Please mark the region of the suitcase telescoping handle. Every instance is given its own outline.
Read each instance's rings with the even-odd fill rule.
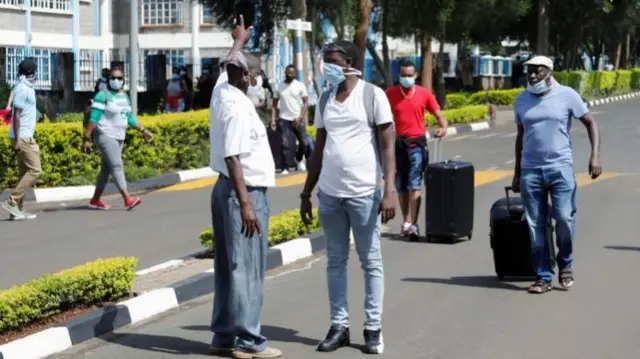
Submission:
[[[436,139],[434,145],[434,163],[438,163],[442,162],[442,146],[441,141],[443,140],[439,137],[437,138]]]
[[[511,212],[511,206],[510,197],[509,193],[513,191],[513,187],[511,186],[506,186],[505,189],[506,200],[507,208],[508,212]]]

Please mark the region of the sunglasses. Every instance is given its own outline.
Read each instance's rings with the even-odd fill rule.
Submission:
[[[345,49],[338,45],[334,43],[329,43],[323,47],[323,51],[324,53],[331,52],[337,52],[342,54],[346,56],[347,54]]]
[[[117,77],[119,76],[111,76],[110,79],[113,80],[124,80],[124,77],[123,76]]]

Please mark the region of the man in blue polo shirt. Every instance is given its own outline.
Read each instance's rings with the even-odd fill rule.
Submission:
[[[517,96],[514,103],[517,134],[515,149],[515,174],[513,180],[513,189],[517,192],[521,191],[532,242],[532,259],[537,279],[529,288],[529,293],[545,293],[552,289],[553,272],[551,265],[549,242],[547,232],[549,209],[547,203],[549,195],[552,203],[551,214],[556,222],[556,233],[558,250],[557,259],[559,270],[559,283],[566,291],[575,283],[572,269],[576,206],[575,199],[577,187],[574,172],[570,130],[572,117],[578,118],[587,129],[591,145],[589,172],[593,180],[599,177],[602,171],[600,163],[600,137],[598,127],[584,102],[576,91],[571,88],[559,84],[552,77],[553,61],[545,56],[537,56],[524,63],[527,68],[527,90]]]
[[[18,70],[19,80],[13,90],[12,116],[13,122],[9,132],[9,137],[16,155],[19,171],[19,181],[11,192],[10,199],[0,205],[8,211],[14,220],[33,219],[37,216],[23,211],[23,202],[26,191],[34,186],[41,172],[41,166],[39,148],[34,138],[34,134],[37,116],[35,91],[32,83],[35,79],[37,64],[31,59],[26,59],[19,64]]]

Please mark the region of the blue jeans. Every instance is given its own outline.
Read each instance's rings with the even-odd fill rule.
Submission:
[[[347,266],[350,249],[350,232],[353,232],[356,248],[364,274],[365,289],[364,306],[366,318],[364,325],[367,330],[376,330],[381,327],[384,287],[384,277],[380,238],[380,218],[378,212],[381,196],[380,189],[374,194],[369,196],[353,198],[340,198],[329,196],[319,191],[318,196],[319,202],[318,211],[319,221],[325,233],[327,262],[327,279],[332,325],[349,326],[349,321],[347,297]]]
[[[260,315],[263,304],[263,289],[266,267],[267,241],[269,210],[266,193],[266,188],[248,187],[249,195],[263,235],[256,234],[250,240],[241,233],[241,215],[239,202],[231,181],[221,176],[212,190],[211,201],[215,247],[214,273],[215,281],[215,293],[211,329],[215,333],[211,344],[217,348],[229,348],[233,347],[253,352],[258,352],[267,349],[267,339],[261,335]]]
[[[428,154],[425,160],[425,151],[420,147],[408,148],[408,158],[401,159],[399,155],[396,155],[399,169],[396,175],[396,191],[401,194],[411,191],[421,190],[424,170],[428,161]]]
[[[561,166],[563,167],[528,169],[521,169],[521,193],[527,219],[529,226],[532,244],[532,260],[537,278],[549,281],[553,280],[553,271],[551,267],[549,241],[547,237],[548,219],[549,214],[548,197],[551,196],[552,216],[556,223],[556,238],[558,250],[557,257],[558,266],[560,270],[571,266],[573,259],[573,239],[575,231],[575,218],[576,210],[575,197],[577,188],[573,166]]]

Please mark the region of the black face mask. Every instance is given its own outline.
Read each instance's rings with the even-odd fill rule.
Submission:
[[[286,76],[285,78],[285,82],[290,83],[295,79],[295,76]]]

